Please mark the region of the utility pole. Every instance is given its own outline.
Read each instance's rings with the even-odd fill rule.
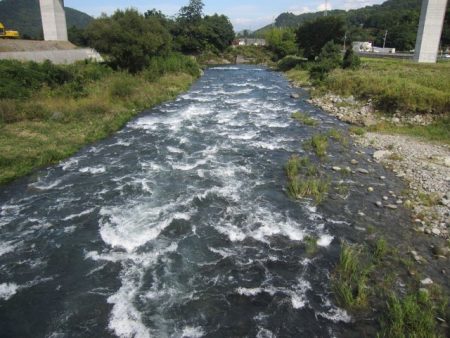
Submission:
[[[383,48],[385,48],[385,44],[388,32],[388,30],[385,31],[385,32],[383,44]]]
[[[346,50],[346,46],[347,32],[345,32],[344,39],[344,52]]]
[[[326,0],[325,3],[325,7],[324,16],[327,16],[328,12],[327,14],[328,4],[328,0]]]

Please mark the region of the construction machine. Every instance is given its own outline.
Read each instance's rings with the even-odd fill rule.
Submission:
[[[19,39],[20,37],[19,33],[18,31],[10,30],[6,30],[4,25],[0,22],[0,39]]]

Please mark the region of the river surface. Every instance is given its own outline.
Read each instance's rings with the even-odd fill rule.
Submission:
[[[334,199],[317,208],[311,201],[292,201],[285,192],[284,164],[291,154],[304,152],[301,144],[315,132],[344,126],[302,100],[289,98],[292,90],[283,75],[255,66],[209,68],[187,93],[172,101],[141,114],[113,137],[86,148],[59,165],[45,169],[0,189],[0,337],[318,337],[351,336],[353,323],[350,315],[335,304],[330,284],[330,275],[339,255],[340,239],[350,237],[359,231],[357,211],[372,208],[374,200],[364,197],[365,188],[354,184],[352,200]],[[295,110],[309,111],[321,124],[316,128],[303,126],[290,117]],[[338,164],[348,163],[354,154],[351,150],[333,152],[332,148],[329,155]],[[317,238],[318,250],[313,256],[307,253],[305,242],[307,236]],[[377,167],[377,175],[390,175]],[[378,215],[374,222],[382,220],[383,215]]]

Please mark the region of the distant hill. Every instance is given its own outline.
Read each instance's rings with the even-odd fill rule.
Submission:
[[[378,45],[382,45],[384,36],[387,30],[386,46],[397,48],[399,50],[408,50],[414,48],[420,14],[421,4],[422,0],[389,0],[381,4],[348,11],[338,10],[328,11],[328,15],[334,15],[343,17],[347,24],[348,36],[349,40],[357,41],[355,40],[373,41]],[[282,13],[276,19],[274,24],[266,26],[252,33],[257,36],[261,36],[271,27],[297,27],[306,21],[311,20],[324,15],[324,12],[316,12],[297,15],[290,13]],[[450,46],[450,2],[448,2],[443,34],[441,41],[442,46]]]
[[[0,21],[8,28],[19,31],[22,36],[38,39],[43,37],[42,29],[42,25],[39,4],[39,0],[0,0]],[[93,18],[87,14],[71,8],[65,7],[67,24],[68,28],[74,26],[78,28],[84,28]]]

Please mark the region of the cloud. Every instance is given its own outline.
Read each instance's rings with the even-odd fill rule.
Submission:
[[[345,0],[344,3],[344,9],[346,10],[355,9],[363,7],[370,6],[375,4],[379,4],[381,2],[378,0]]]
[[[323,3],[318,6],[317,5],[317,10],[320,11],[330,10],[332,9],[332,5],[328,2],[328,3],[326,2],[324,3]]]
[[[245,29],[252,29],[250,30],[258,29],[273,22],[274,18],[271,16],[260,16],[262,17],[247,18],[249,17],[243,18],[244,17],[231,18],[231,21],[235,29],[238,31]]]
[[[292,6],[287,10],[290,12],[296,15],[298,15],[306,13],[311,12],[311,9],[307,6]]]

